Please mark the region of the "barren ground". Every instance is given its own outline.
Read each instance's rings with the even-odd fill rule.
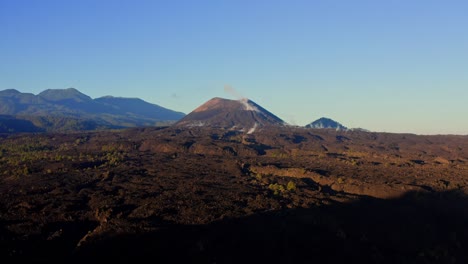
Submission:
[[[31,263],[71,262],[80,263],[92,260],[133,261],[149,257],[151,262],[228,263],[252,262],[265,263],[343,263],[468,263],[468,136],[420,136],[408,134],[349,132],[295,128],[264,129],[253,134],[205,128],[179,129],[169,127],[81,133],[0,135],[0,259],[2,263],[27,261]]]

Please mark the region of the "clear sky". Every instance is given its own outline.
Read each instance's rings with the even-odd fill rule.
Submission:
[[[23,92],[38,93],[46,89],[60,89],[73,87],[94,98],[109,95],[124,97],[138,97],[161,106],[187,113],[213,97],[233,98],[224,92],[224,85],[230,85],[241,94],[256,102],[291,124],[304,125],[324,116],[331,118],[349,127],[360,127],[375,131],[427,134],[468,134],[468,1],[436,0],[307,0],[303,1],[247,0],[185,0],[127,0],[0,0],[0,90],[13,88]]]

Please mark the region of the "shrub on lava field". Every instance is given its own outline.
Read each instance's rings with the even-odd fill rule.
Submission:
[[[288,191],[292,191],[292,192],[296,190],[296,185],[293,181],[289,181],[286,188]]]
[[[255,178],[260,181],[262,180],[262,175],[260,173],[256,173],[258,174],[255,174]]]
[[[283,185],[276,183],[272,184],[271,183],[268,187],[269,189],[273,191],[274,195],[278,195],[283,192],[285,191],[285,189]]]
[[[338,183],[341,184],[345,183],[345,178],[341,177],[340,176],[337,180]]]
[[[287,191],[290,192],[294,192],[296,189],[297,188],[295,183],[293,181],[289,181],[285,187],[284,185],[277,183],[271,184],[267,187],[271,190],[272,190],[274,195],[278,195],[286,193]]]

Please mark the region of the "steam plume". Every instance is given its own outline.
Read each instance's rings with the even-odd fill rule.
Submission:
[[[228,85],[224,85],[224,91],[229,94],[236,98],[238,100],[240,100],[244,98],[244,96],[243,96],[235,90],[232,86]]]
[[[224,91],[229,94],[235,97],[238,101],[242,103],[246,111],[255,111],[259,112],[259,110],[253,105],[249,103],[249,99],[243,96],[238,92],[231,86],[229,85],[225,85],[224,87]]]

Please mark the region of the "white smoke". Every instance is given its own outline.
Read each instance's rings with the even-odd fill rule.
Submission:
[[[243,105],[245,110],[249,111],[253,111],[260,112],[258,108],[251,104],[250,104],[248,99],[247,98],[243,98],[239,100]]]
[[[228,85],[224,85],[224,91],[229,94],[233,96],[238,100],[242,99],[243,98],[244,98],[241,94],[236,91],[232,86]]]
[[[258,126],[258,123],[255,123],[253,127],[249,129],[249,132],[248,130],[247,134],[251,134],[255,132]]]
[[[224,91],[229,94],[233,96],[240,102],[241,102],[245,109],[243,110],[260,112],[259,109],[250,103],[249,104],[249,99],[243,96],[238,92],[231,86],[229,85],[225,85],[224,87]]]

